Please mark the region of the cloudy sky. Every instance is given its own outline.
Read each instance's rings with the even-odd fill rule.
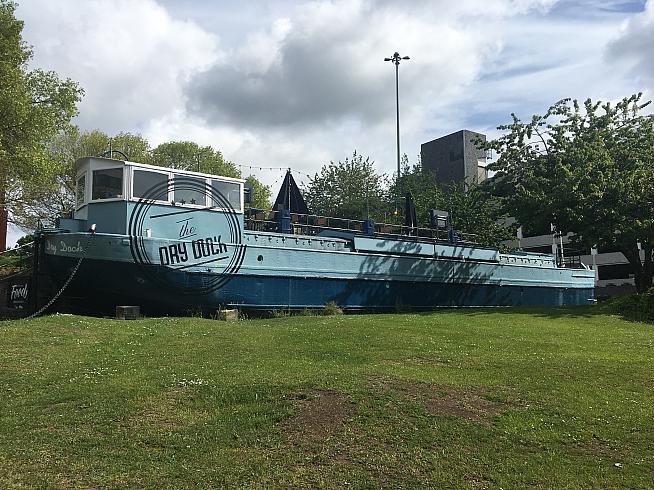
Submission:
[[[33,66],[52,70],[78,81],[86,93],[76,123],[84,129],[99,129],[111,134],[123,131],[142,133],[153,145],[170,140],[190,140],[215,147],[236,164],[266,167],[289,167],[309,175],[331,160],[342,160],[355,150],[373,159],[380,170],[391,174],[395,166],[395,75],[393,65],[382,60],[397,51],[412,58],[400,65],[401,150],[415,163],[422,143],[465,127],[493,136],[497,125],[507,121],[512,111],[526,118],[564,97],[613,100],[642,90],[650,99],[654,90],[654,0],[416,0],[400,2],[385,0],[309,1],[276,0],[20,0],[16,15],[25,21],[24,37],[34,48]],[[278,179],[279,171],[256,171],[256,175],[269,184]]]

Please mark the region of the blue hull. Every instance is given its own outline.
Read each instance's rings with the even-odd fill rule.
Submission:
[[[176,271],[160,266],[152,266],[148,274],[144,274],[142,268],[136,264],[93,259],[84,261],[67,290],[68,296],[84,298],[88,302],[99,305],[106,299],[108,309],[120,303],[141,305],[147,312],[183,312],[195,309],[213,310],[225,306],[249,309],[285,309],[320,308],[331,301],[346,309],[389,310],[406,308],[427,309],[442,307],[499,306],[558,306],[591,304],[594,296],[594,288],[577,288],[463,283],[423,282],[393,280],[343,279],[295,277],[276,277],[264,275],[236,275],[220,289],[203,294],[184,295],[177,289],[168,289],[153,281],[149,277],[165,276],[167,281],[195,289],[212,280],[212,273]],[[77,261],[73,257],[49,257],[48,266],[52,277],[66,278]]]

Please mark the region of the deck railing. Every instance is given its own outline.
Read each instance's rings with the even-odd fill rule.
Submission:
[[[311,236],[316,235],[325,230],[352,232],[363,234],[372,231],[375,236],[396,236],[425,238],[442,241],[455,241],[477,244],[476,235],[466,233],[456,232],[457,240],[451,240],[450,231],[436,228],[408,227],[403,225],[388,223],[374,223],[373,230],[367,230],[368,223],[364,220],[360,220],[325,216],[308,214],[290,213],[290,229],[292,233]],[[250,208],[245,211],[245,223],[246,229],[257,231],[280,232],[280,211],[268,211],[260,209]]]
[[[24,245],[20,246],[0,252],[0,280],[4,279],[24,273],[30,270],[33,264],[33,243],[29,243]]]
[[[557,267],[564,268],[580,269],[584,267],[583,266],[581,260],[581,251],[577,250],[578,249],[565,248],[561,253],[560,249],[557,253]]]

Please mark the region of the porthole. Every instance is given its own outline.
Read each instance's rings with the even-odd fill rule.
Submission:
[[[258,255],[257,260],[260,262],[264,261],[263,260],[263,256],[262,255]]]

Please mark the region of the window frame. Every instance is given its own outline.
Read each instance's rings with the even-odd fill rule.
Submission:
[[[239,196],[239,201],[238,208],[234,207],[234,211],[238,213],[242,213],[244,206],[243,200],[244,200],[244,182],[237,182],[230,180],[226,180],[223,178],[218,177],[216,178],[209,178],[209,185],[212,189],[214,180],[230,184],[234,184],[238,186]],[[208,197],[211,201],[211,205],[210,209],[215,210],[225,211],[229,211],[229,209],[218,206],[213,206],[213,196],[209,195]]]
[[[161,199],[153,199],[151,200],[157,203],[171,203],[171,193],[174,190],[170,188],[170,183],[172,176],[172,172],[163,169],[157,170],[150,168],[146,168],[134,166],[130,166],[130,170],[129,175],[130,177],[129,182],[130,186],[129,193],[129,200],[133,200],[137,201],[145,198],[134,196],[134,177],[136,171],[155,173],[163,175],[166,175],[168,184],[167,189],[167,194],[165,200]]]
[[[75,209],[76,211],[87,205],[89,202],[89,187],[88,183],[89,179],[89,170],[85,169],[84,171],[76,175],[75,186]],[[78,182],[83,176],[84,178],[85,185],[84,189],[82,202],[78,204]]]
[[[174,179],[176,174],[182,177],[204,180],[207,185],[211,188],[211,181],[216,180],[228,183],[232,183],[239,186],[239,207],[234,209],[236,213],[241,214],[244,212],[244,183],[243,179],[218,176],[207,174],[198,174],[194,172],[187,172],[172,168],[160,167],[147,164],[138,164],[134,162],[126,162],[125,169],[129,169],[124,172],[124,181],[125,195],[128,197],[124,200],[135,202],[142,198],[133,196],[134,171],[138,170],[166,174],[169,180]],[[173,200],[175,206],[184,208],[195,209],[201,209],[220,212],[228,211],[228,209],[216,206],[213,206],[213,200],[210,192],[205,192],[205,204],[203,205],[186,203],[182,204],[174,200],[174,196],[175,190],[173,184],[169,188],[167,201],[157,200],[153,200],[155,203],[172,205]],[[122,199],[104,199],[93,202],[104,202]]]
[[[116,165],[116,166],[93,168],[90,169],[91,178],[90,179],[91,183],[90,188],[90,198],[87,203],[97,203],[106,202],[121,201],[126,200],[127,192],[127,185],[126,185],[128,173],[125,166]],[[117,197],[98,199],[93,199],[93,174],[96,172],[108,170],[113,170],[116,169],[122,169],[122,177],[121,182],[122,186],[122,197]]]
[[[206,192],[204,194],[205,200],[205,204],[193,204],[186,202],[183,205],[180,201],[176,201],[174,197],[175,195],[175,189],[174,180],[177,174],[178,175],[183,178],[186,178],[200,180],[204,180],[206,186],[208,181],[212,180],[207,177],[189,174],[189,175],[183,173],[175,172],[174,170],[172,171],[173,185],[171,191],[175,206],[179,206],[192,208],[197,209],[205,209],[210,210],[211,208],[207,203],[211,196]]]

